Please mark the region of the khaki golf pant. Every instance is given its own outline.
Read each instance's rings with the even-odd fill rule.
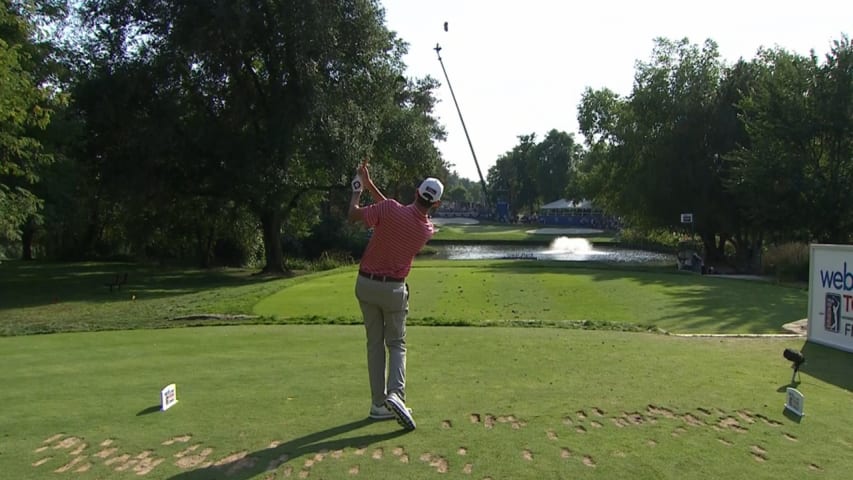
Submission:
[[[408,310],[408,286],[403,282],[385,282],[358,276],[355,290],[363,315],[367,344],[367,361],[372,400],[374,405],[382,405],[388,393],[396,392],[405,402],[406,353],[406,321]],[[387,380],[386,377],[386,347],[387,349]]]

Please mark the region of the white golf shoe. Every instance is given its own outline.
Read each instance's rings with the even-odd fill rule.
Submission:
[[[410,410],[406,406],[404,402],[396,392],[392,392],[386,397],[385,405],[394,415],[398,423],[406,430],[410,431],[416,429],[416,424]]]

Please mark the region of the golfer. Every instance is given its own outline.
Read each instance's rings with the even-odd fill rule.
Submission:
[[[414,430],[416,425],[410,409],[406,407],[405,381],[406,377],[406,325],[409,291],[405,280],[411,268],[414,257],[433,235],[434,227],[428,216],[430,210],[439,206],[444,187],[437,178],[426,178],[417,189],[413,203],[404,206],[393,199],[386,198],[373,183],[365,161],[359,168],[359,175],[352,182],[353,191],[349,206],[348,217],[351,222],[361,222],[374,230],[361,260],[355,290],[362,311],[367,341],[367,362],[372,399],[369,417],[375,419],[395,418],[406,430]],[[365,207],[359,207],[362,187],[369,191],[375,203]],[[387,351],[387,379],[386,374],[386,347]]]

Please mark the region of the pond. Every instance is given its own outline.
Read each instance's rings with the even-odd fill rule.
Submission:
[[[479,244],[475,245],[461,244],[447,244],[431,246],[438,251],[436,258],[454,260],[498,259],[525,259],[571,261],[596,261],[626,263],[675,263],[675,256],[670,254],[613,247],[594,246],[587,240],[583,238],[557,237],[547,246],[523,245],[497,245]]]

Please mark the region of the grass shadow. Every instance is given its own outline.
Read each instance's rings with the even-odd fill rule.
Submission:
[[[848,391],[853,392],[853,378],[850,374],[850,365],[853,365],[853,353],[807,341],[803,346],[801,351],[805,358],[805,362],[800,366],[800,371],[814,377]]]
[[[0,264],[0,289],[4,294],[0,299],[0,310],[31,307],[70,302],[108,303],[126,299],[132,295],[153,299],[181,295],[214,288],[231,287],[267,282],[279,278],[259,275],[253,271],[238,269],[194,269],[159,267],[145,264],[122,262],[74,262],[70,263],[9,261]],[[108,286],[117,276],[127,274],[127,282],[119,288]]]
[[[352,436],[343,438],[334,438],[376,422],[368,418],[333,427],[291,440],[274,447],[255,451],[230,462],[196,469],[172,476],[167,480],[206,480],[214,478],[227,478],[231,480],[247,480],[265,472],[274,472],[279,466],[292,459],[321,452],[328,452],[350,448],[364,448],[372,444],[395,438],[408,433],[406,430],[400,429],[384,433]],[[389,423],[396,426],[394,422]]]
[[[639,285],[657,287],[672,298],[676,307],[671,312],[663,311],[657,312],[655,326],[674,332],[729,333],[733,332],[758,334],[775,333],[790,333],[781,328],[784,324],[799,320],[790,316],[792,310],[801,308],[805,315],[807,298],[803,287],[782,285],[773,282],[700,275],[677,270],[674,266],[581,261],[574,262],[552,261],[529,261],[523,260],[488,266],[484,271],[495,274],[504,273],[520,274],[557,273],[590,275],[594,281],[605,285],[611,281],[621,281],[628,277]]]
[[[156,404],[139,411],[136,415],[137,416],[142,416],[161,411],[161,405],[157,404]]]
[[[794,413],[788,409],[787,408],[783,408],[783,412],[782,413],[785,418],[795,423],[800,424],[802,421],[802,417]]]

